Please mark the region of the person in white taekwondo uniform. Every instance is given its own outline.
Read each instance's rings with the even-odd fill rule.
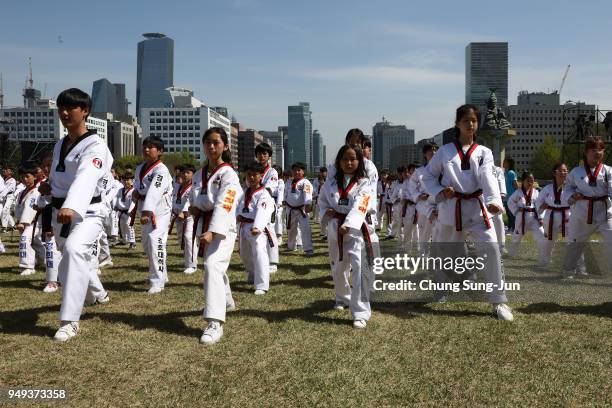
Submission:
[[[255,295],[265,295],[269,289],[270,269],[267,247],[276,245],[273,239],[274,232],[271,222],[271,216],[275,208],[275,203],[269,192],[264,186],[262,177],[266,169],[260,162],[253,162],[244,167],[247,187],[238,206],[237,218],[240,224],[239,231],[239,252],[247,273],[249,282],[255,285]]]
[[[113,162],[112,156],[105,142],[93,131],[88,131],[85,122],[91,107],[90,96],[78,89],[72,88],[60,93],[57,99],[58,112],[63,126],[67,128],[69,134],[56,144],[54,148],[50,177],[50,188],[53,210],[52,218],[55,239],[62,254],[59,266],[59,279],[63,287],[60,314],[60,327],[53,338],[57,341],[66,341],[78,334],[80,317],[84,303],[107,303],[109,298],[98,277],[93,260],[93,252],[95,244],[103,227],[103,220],[107,216],[108,208],[102,201],[104,190],[104,178],[109,172]],[[47,194],[48,185],[40,185],[41,194]]]
[[[553,182],[547,185],[540,191],[536,202],[536,206],[543,215],[543,220],[544,234],[545,238],[542,242],[543,261],[541,267],[547,266],[551,261],[551,256],[554,245],[560,234],[563,239],[567,240],[568,235],[569,221],[571,212],[570,207],[566,199],[563,199],[563,191],[568,173],[568,169],[565,163],[557,163],[553,169]],[[586,271],[586,267],[584,259],[584,254],[581,254],[577,267],[578,272],[581,274]]]
[[[5,187],[4,179],[1,174],[0,177],[0,195],[1,197],[4,193]],[[0,238],[0,254],[4,253],[7,251],[6,250]],[[2,213],[3,209],[3,203],[1,199],[0,201],[0,214]]]
[[[505,213],[505,207],[503,211],[492,215],[492,222],[496,232],[498,244],[502,255],[507,254],[507,251],[505,247],[505,227],[503,219],[503,213]],[[504,169],[498,166],[494,166],[494,170],[498,183],[502,200],[502,202],[506,202],[507,196],[506,198],[507,192],[504,173]]]
[[[165,284],[168,280],[166,256],[166,247],[171,215],[172,178],[168,169],[161,161],[161,156],[164,151],[164,143],[159,137],[149,136],[142,141],[143,148],[142,152],[144,160],[136,169],[136,177],[135,190],[132,194],[133,199],[137,202],[136,208],[140,214],[140,218],[143,249],[149,260],[149,294],[157,294],[164,290]],[[134,223],[134,218],[130,221]]]
[[[242,195],[242,190],[238,176],[232,167],[228,136],[224,129],[219,127],[211,127],[204,133],[202,141],[207,160],[206,164],[194,176],[190,199],[190,211],[194,218],[195,235],[201,245],[199,251],[204,256],[204,290],[206,305],[203,312],[203,317],[208,324],[199,340],[204,344],[213,344],[219,341],[223,335],[223,325],[226,319],[226,311],[235,309],[227,272],[237,234],[236,223],[236,209]]]
[[[402,206],[401,211],[402,224],[404,235],[403,233],[402,247],[409,253],[414,244],[416,249],[420,248],[419,241],[419,229],[417,225],[418,219],[417,208],[416,203],[413,199],[413,195],[410,188],[416,188],[416,185],[412,186],[416,181],[416,175],[415,171],[416,167],[413,163],[406,167],[406,176],[402,182],[401,191]]]
[[[13,170],[7,166],[3,171],[4,185],[4,189],[0,193],[0,203],[2,203],[2,209],[0,213],[0,224],[3,229],[12,229],[15,225],[15,221],[11,214],[12,209],[15,202],[16,194],[17,182],[13,176]]]
[[[484,268],[484,279],[493,289],[488,295],[494,311],[500,319],[510,321],[514,320],[511,309],[505,304],[507,300],[504,288],[500,254],[495,232],[491,225],[489,212],[494,213],[500,212],[503,206],[496,177],[493,171],[493,158],[491,150],[474,142],[475,133],[478,128],[478,108],[473,105],[463,105],[456,110],[456,141],[443,145],[427,165],[427,172],[422,176],[427,192],[435,198],[438,205],[438,233],[452,250],[461,247],[459,256],[465,256],[463,248],[466,236],[470,236],[471,241],[475,242],[476,256],[487,258]],[[449,279],[443,271],[436,271],[437,280],[443,282]]]
[[[15,213],[17,220],[16,228],[21,233],[19,244],[19,266],[24,276],[34,274],[37,258],[40,260],[45,259],[45,250],[38,225],[38,213],[35,208],[40,195],[37,188],[34,169],[23,168],[19,171],[25,188],[17,197]]]
[[[596,232],[601,233],[603,239],[604,253],[609,254],[612,250],[612,168],[603,163],[605,145],[601,138],[588,138],[585,143],[584,164],[573,169],[569,174],[566,181],[566,185],[562,194],[562,201],[566,200],[571,208],[571,217],[569,223],[569,232],[568,247],[564,257],[563,275],[564,279],[574,279],[579,255],[583,253],[585,244],[590,236]],[[612,270],[612,258],[608,256],[606,266],[608,271]]]
[[[515,257],[519,250],[519,246],[523,238],[527,232],[531,232],[534,239],[537,245],[539,253],[538,261],[540,266],[545,263],[542,244],[545,239],[544,236],[543,224],[536,203],[538,199],[539,193],[534,187],[535,179],[532,173],[527,171],[522,173],[521,180],[521,188],[517,189],[509,198],[507,202],[508,207],[515,217],[515,228],[512,237],[512,241],[508,246],[508,256]]]
[[[433,234],[435,220],[431,218],[436,208],[435,197],[431,196],[427,191],[423,182],[423,175],[427,172],[426,168],[427,164],[432,160],[438,149],[437,143],[423,145],[422,153],[425,164],[416,169],[408,186],[409,190],[409,195],[416,205],[418,232],[419,249],[428,255],[430,247],[429,244]]]
[[[194,165],[186,164],[181,166],[180,173],[176,176],[180,182],[174,186],[172,205],[172,219],[169,233],[171,233],[174,225],[176,225],[178,243],[184,255],[184,273],[189,275],[195,273],[197,269],[197,259],[198,243],[193,240],[193,218],[189,212],[189,197],[192,187],[192,182],[193,176],[196,170]]]
[[[392,221],[391,225],[392,225],[390,233],[387,238],[388,239],[399,238],[403,243],[403,237],[402,208],[403,207],[402,200],[402,187],[407,171],[406,166],[401,166],[397,168],[397,179],[393,181],[389,190],[389,200],[392,204]]]
[[[132,196],[134,189],[133,185],[134,179],[132,172],[127,172],[122,175],[123,186],[118,193],[115,205],[115,210],[117,211],[119,220],[119,234],[124,243],[128,244],[128,250],[131,250],[135,248],[135,234],[134,227],[130,225],[130,214],[134,211],[135,205]]]
[[[311,232],[308,215],[312,208],[312,184],[303,176],[306,168],[305,163],[295,162],[291,168],[293,177],[285,184],[285,203],[287,214],[287,231],[288,237],[287,246],[289,250],[296,250],[298,228],[300,232],[304,251],[307,256],[313,256],[313,248]]]
[[[284,192],[285,182],[281,176],[283,172],[282,168],[277,165],[272,166],[277,172],[278,176],[277,187],[277,197],[275,198],[276,212],[274,227],[279,247],[282,243],[283,228],[285,223],[285,219],[283,211]]]
[[[116,174],[114,169],[106,175],[106,185],[105,192],[103,195],[103,200],[109,208],[108,214],[104,221],[104,226],[97,244],[98,254],[98,268],[112,267],[113,265],[110,247],[116,245],[116,237],[117,233],[113,224],[116,222],[115,205],[117,194],[122,184],[115,179]]]
[[[387,216],[386,199],[386,194],[389,184],[387,180],[389,175],[388,170],[382,170],[380,173],[380,179],[377,184],[377,220],[376,231],[382,231],[382,228],[385,218],[389,226],[390,222],[390,217]]]
[[[365,170],[362,149],[356,145],[344,145],[338,152],[335,163],[335,178],[325,183],[320,196],[320,216],[322,228],[326,228],[328,233],[328,242],[335,292],[335,309],[342,310],[345,306],[349,306],[353,320],[353,327],[359,329],[365,328],[371,314],[368,277],[364,275],[362,251],[366,250],[367,261],[371,264],[374,254],[366,219],[369,209],[373,204],[373,192]]]
[[[279,176],[275,168],[270,165],[270,161],[272,156],[273,151],[271,147],[268,143],[262,142],[255,147],[255,154],[257,162],[258,162],[264,166],[264,172],[261,182],[264,187],[269,193],[272,198],[276,200],[278,196],[278,184]],[[276,238],[276,234],[272,234],[272,240],[268,242],[267,248],[270,273],[274,273],[277,271],[279,259],[279,246]],[[275,223],[276,219],[276,211],[273,211],[271,215],[271,223]]]

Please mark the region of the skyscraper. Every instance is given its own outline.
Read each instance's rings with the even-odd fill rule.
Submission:
[[[128,114],[128,102],[125,96],[125,84],[113,84],[108,79],[104,78],[93,82],[92,93],[92,112],[97,113],[103,113],[107,112],[112,113],[115,118],[125,118]]]
[[[144,33],[145,40],[138,42],[137,77],[136,113],[140,119],[141,109],[146,108],[157,108],[168,107],[170,103],[169,96],[165,89],[173,86],[174,41],[170,38],[160,33]]]
[[[490,89],[494,89],[498,100],[498,106],[504,108],[508,106],[508,42],[480,42],[478,43],[470,43],[466,48],[466,84],[466,102],[478,106],[483,111],[486,106],[486,102],[489,97]]]
[[[301,102],[296,106],[288,106],[288,160],[286,165],[289,166],[296,162],[303,162],[307,167],[308,172],[312,170],[312,114],[310,110],[310,104],[307,102]]]
[[[373,160],[378,169],[384,169],[395,170],[391,168],[391,152],[399,146],[406,145],[414,145],[415,141],[415,131],[412,129],[407,129],[405,125],[393,125],[388,121],[383,118],[383,122],[377,122],[373,128]]]
[[[323,141],[321,135],[318,130],[314,130],[312,138],[312,154],[313,170],[326,165],[324,156],[323,151]]]

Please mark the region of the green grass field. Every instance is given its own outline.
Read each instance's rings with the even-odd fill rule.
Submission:
[[[110,407],[193,406],[612,406],[612,303],[559,302],[511,303],[517,319],[512,324],[495,320],[485,303],[414,304],[398,302],[374,302],[372,319],[364,331],[353,330],[349,311],[333,311],[333,289],[325,242],[317,238],[315,245],[316,257],[306,258],[299,253],[281,253],[280,271],[272,276],[270,293],[263,297],[254,296],[236,252],[229,273],[238,310],[229,313],[223,341],[209,348],[198,343],[204,325],[200,314],[204,304],[201,269],[193,276],[182,275],[182,262],[174,237],[168,254],[170,282],[162,294],[153,296],[146,294],[146,258],[139,250],[128,254],[124,246],[113,249],[114,267],[103,270],[102,281],[110,294],[111,303],[85,308],[79,335],[64,345],[51,341],[56,329],[61,294],[43,294],[44,273],[22,278],[17,272],[17,237],[1,236],[9,251],[0,257],[0,388],[59,388],[67,390],[69,399],[56,405]],[[506,275],[519,278],[525,261],[506,261]],[[539,279],[543,291],[552,292],[561,287],[554,278]],[[597,290],[612,291],[612,285],[592,284]]]

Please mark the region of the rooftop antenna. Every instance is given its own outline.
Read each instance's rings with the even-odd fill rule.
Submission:
[[[32,68],[32,64],[31,57],[29,57],[28,66],[29,64],[29,71],[28,82],[29,88],[33,88],[33,81]]]

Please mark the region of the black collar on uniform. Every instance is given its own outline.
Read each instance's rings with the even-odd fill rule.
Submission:
[[[58,172],[65,172],[65,159],[67,156],[81,141],[90,136],[96,134],[96,132],[92,130],[88,130],[87,132],[75,140],[75,141],[67,150],[65,147],[66,140],[68,136],[64,137],[61,143],[60,154],[59,160],[55,170]]]

